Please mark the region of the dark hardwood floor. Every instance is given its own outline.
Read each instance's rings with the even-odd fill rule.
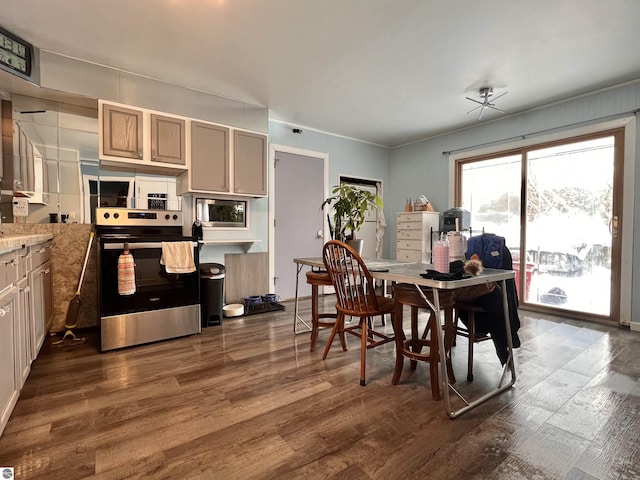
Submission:
[[[391,385],[395,346],[390,343],[369,351],[367,387],[359,386],[359,347],[353,336],[349,352],[342,352],[337,341],[325,362],[321,358],[328,331],[321,332],[317,351],[309,353],[309,334],[294,336],[291,302],[286,311],[226,320],[223,326],[207,328],[199,335],[101,354],[95,331],[86,345],[65,348],[43,347],[0,442],[0,466],[14,466],[17,479],[352,479],[639,479],[640,471],[640,334],[624,329],[522,312],[521,348],[516,351],[517,382],[514,388],[453,421],[445,415],[442,404],[431,399],[427,365],[420,365],[413,373],[406,363],[399,386]],[[458,387],[465,392],[491,389],[500,366],[490,341],[477,345],[474,383],[466,383],[466,339],[459,339],[453,355]],[[302,313],[308,316],[309,300],[301,301]]]

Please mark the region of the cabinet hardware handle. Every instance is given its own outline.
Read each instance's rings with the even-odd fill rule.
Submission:
[[[138,156],[141,160],[143,157],[143,155],[141,151],[138,152]]]
[[[9,313],[11,310],[10,306],[8,306],[0,308],[0,317],[2,317]]]
[[[50,269],[48,268],[43,272],[46,274],[48,274],[50,271]]]

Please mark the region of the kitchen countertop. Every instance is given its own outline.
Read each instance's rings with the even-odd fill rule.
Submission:
[[[24,245],[29,246],[38,244],[49,240],[53,238],[53,234],[14,234],[12,235],[6,235],[0,236],[0,252],[15,250],[15,249],[20,248]]]

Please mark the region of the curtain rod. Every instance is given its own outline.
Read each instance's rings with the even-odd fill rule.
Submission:
[[[449,154],[490,146],[497,145],[516,140],[524,140],[531,137],[538,136],[542,134],[550,133],[567,129],[569,127],[573,127],[607,120],[611,120],[624,117],[631,114],[636,115],[640,110],[640,108],[624,112],[601,117],[552,128],[515,136],[480,144],[460,148],[442,152],[443,155],[451,155]]]

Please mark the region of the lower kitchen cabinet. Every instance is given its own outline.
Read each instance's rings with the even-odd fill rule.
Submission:
[[[36,358],[51,324],[53,315],[51,261],[51,241],[38,244],[0,255],[0,435],[1,435],[30,372],[32,363]]]
[[[25,276],[17,282],[17,302],[18,312],[16,325],[18,326],[17,335],[18,340],[16,343],[17,347],[16,356],[18,371],[18,387],[22,388],[30,372],[31,363],[35,359],[31,335],[32,326],[31,317],[31,289],[28,281],[28,277]]]
[[[31,310],[32,340],[33,350],[32,355],[34,361],[45,339],[45,334],[51,323],[53,310],[52,305],[51,263],[50,260],[31,271],[29,276],[32,295],[31,300]]]
[[[0,293],[0,435],[3,430],[16,403],[18,398],[20,389],[18,377],[19,377],[17,361],[18,357],[17,345],[19,341],[17,333],[16,323],[18,316],[16,312],[17,287],[13,286]]]

